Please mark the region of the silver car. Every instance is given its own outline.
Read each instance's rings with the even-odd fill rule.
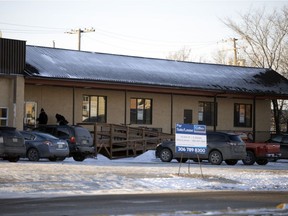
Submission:
[[[24,140],[22,136],[16,129],[17,128],[9,127],[0,127],[0,158],[2,158],[11,162],[17,162],[19,159],[21,155],[25,154],[26,149],[25,148]]]
[[[49,134],[39,132],[31,131],[23,131],[19,132],[21,133],[25,140],[26,152],[25,158],[26,157],[31,161],[39,161],[40,158],[47,158],[51,161],[55,161],[58,160],[62,161],[67,157],[69,156],[69,148],[68,144],[66,140],[62,140],[56,137]]]
[[[176,152],[175,147],[175,141],[167,141],[163,142],[157,146],[156,151],[156,157],[161,159],[161,161],[165,162],[169,162],[173,159],[175,159],[179,162],[186,162],[189,158],[197,162],[199,157],[199,160],[208,160],[211,164],[216,165],[220,165],[224,161],[229,165],[234,165],[240,160],[244,159],[246,156],[246,146],[245,144],[239,135],[221,132],[207,132],[207,149],[205,154],[198,154],[198,157],[196,154]]]

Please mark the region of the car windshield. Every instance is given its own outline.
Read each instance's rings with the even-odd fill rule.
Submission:
[[[229,135],[229,139],[232,141],[239,142],[243,142],[240,136],[238,135]]]
[[[75,132],[76,136],[81,137],[91,137],[91,135],[89,131],[85,128],[79,127],[75,127]]]
[[[36,134],[38,138],[43,139],[48,139],[49,140],[54,139],[58,139],[58,138],[50,134],[42,133],[34,133]]]

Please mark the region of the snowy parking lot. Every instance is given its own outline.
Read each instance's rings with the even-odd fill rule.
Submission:
[[[149,193],[187,191],[235,190],[248,191],[288,191],[288,161],[284,160],[276,162],[271,162],[264,166],[255,165],[251,166],[244,166],[240,160],[235,166],[229,166],[224,163],[218,166],[214,166],[204,162],[200,165],[194,162],[181,164],[173,160],[171,163],[164,163],[155,158],[154,151],[149,151],[144,154],[134,158],[110,160],[101,155],[96,158],[87,159],[83,162],[75,162],[71,157],[61,162],[51,162],[47,160],[41,160],[38,162],[33,162],[23,159],[16,163],[12,163],[0,160],[0,168],[1,172],[0,181],[0,198],[33,197],[44,197],[74,195],[111,194],[128,193]]]

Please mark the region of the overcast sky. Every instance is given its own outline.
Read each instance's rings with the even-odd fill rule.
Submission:
[[[229,17],[239,21],[239,15],[250,11],[266,8],[266,10],[279,9],[288,4],[288,1],[233,1],[235,0],[225,1],[167,0],[114,0],[48,1],[39,0],[31,1],[20,0],[16,1],[11,0],[7,1],[0,0],[0,30],[4,38],[26,40],[28,45],[48,46],[53,47],[53,40],[57,48],[78,49],[78,39],[77,34],[66,34],[73,29],[95,28],[95,32],[81,34],[81,50],[99,52],[160,58],[165,58],[169,52],[176,51],[184,47],[190,48],[195,62],[200,59],[208,61],[213,53],[224,46],[232,48],[233,45],[229,38],[237,37],[220,20]]]

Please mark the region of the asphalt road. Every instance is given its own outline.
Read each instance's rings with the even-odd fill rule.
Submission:
[[[262,208],[276,210],[276,206],[281,203],[288,203],[288,192],[223,192],[219,192],[167,193],[155,194],[101,195],[85,196],[46,198],[27,198],[5,199],[0,199],[0,216],[16,216],[23,215],[36,216],[56,215],[60,216],[107,215],[155,215],[164,213],[168,215],[181,215],[181,212],[190,212],[197,215],[209,211],[217,211],[228,212],[237,209],[258,209]]]

